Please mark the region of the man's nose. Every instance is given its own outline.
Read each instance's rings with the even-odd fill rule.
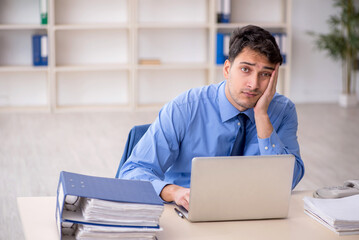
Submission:
[[[255,74],[254,73],[252,77],[251,75],[251,77],[248,81],[247,86],[249,89],[254,90],[258,88],[259,82],[259,76]]]

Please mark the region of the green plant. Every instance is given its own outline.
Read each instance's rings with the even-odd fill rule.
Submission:
[[[355,83],[352,78],[353,69],[355,68],[358,54],[359,52],[359,11],[357,8],[359,1],[357,0],[334,0],[334,6],[340,8],[340,11],[338,15],[330,16],[327,22],[331,31],[327,34],[317,34],[312,32],[308,33],[315,38],[316,47],[320,50],[326,51],[333,59],[338,60],[338,59],[342,60],[343,68],[343,93],[348,94],[355,93]]]

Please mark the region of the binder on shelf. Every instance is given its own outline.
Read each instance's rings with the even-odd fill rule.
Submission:
[[[222,22],[223,14],[223,0],[217,0],[217,6],[216,13],[217,19],[217,23],[221,23]]]
[[[33,61],[33,65],[36,66],[47,66],[48,64],[48,39],[47,35],[33,35],[32,38],[32,43]]]
[[[224,44],[224,34],[222,33],[217,32],[217,36],[216,49],[216,64],[220,65],[224,63],[225,60],[223,48]]]
[[[46,25],[48,22],[48,12],[47,1],[49,0],[40,0],[40,10],[41,24]]]
[[[287,60],[286,58],[287,54],[287,37],[285,33],[272,33],[272,34],[276,41],[280,50],[283,60],[283,64],[286,64]]]
[[[90,236],[104,239],[108,238],[134,237],[134,236],[147,237],[155,236],[156,233],[162,230],[159,225],[159,219],[163,211],[163,202],[156,193],[151,183],[146,181],[117,179],[91,176],[62,171],[60,175],[57,191],[56,216],[57,225],[59,233],[62,239],[66,239],[85,238]]]
[[[221,23],[228,23],[230,22],[231,8],[231,0],[221,0],[223,3],[223,13]]]
[[[230,38],[230,34],[217,32],[217,37],[216,56],[216,64],[218,65],[222,65],[228,57],[229,53],[229,46]]]
[[[217,0],[217,23],[228,23],[230,22],[231,10],[231,0]]]
[[[230,39],[230,34],[224,34],[223,45],[223,54],[225,59],[224,60],[228,59],[229,55],[229,51]]]

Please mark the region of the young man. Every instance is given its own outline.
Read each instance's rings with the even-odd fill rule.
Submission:
[[[172,201],[188,209],[190,185],[191,162],[193,157],[206,156],[230,156],[239,130],[244,127],[245,141],[243,155],[264,155],[293,154],[296,158],[292,188],[294,188],[304,175],[304,166],[301,158],[296,134],[298,125],[296,112],[294,104],[287,98],[276,93],[276,87],[279,67],[282,62],[280,51],[272,35],[265,30],[256,26],[246,26],[233,32],[230,39],[229,59],[224,62],[223,73],[226,80],[218,84],[192,89],[182,94],[164,106],[161,110],[158,117],[134,149],[132,154],[123,166],[120,172],[120,178],[147,180],[151,181],[156,191],[164,201]],[[240,113],[245,114],[246,124],[240,124],[238,116]]]

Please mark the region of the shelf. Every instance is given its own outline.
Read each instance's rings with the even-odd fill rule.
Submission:
[[[210,26],[209,24],[203,23],[197,23],[193,22],[195,23],[141,23],[136,26],[139,29],[194,29],[209,28]]]
[[[186,69],[186,71],[175,69],[166,69],[159,71],[153,71],[149,69],[143,69],[138,72],[138,81],[137,79],[138,87],[137,89],[138,93],[138,99],[135,100],[139,105],[154,104],[162,104],[166,103],[170,99],[172,99],[183,92],[191,88],[202,86],[207,83],[208,71],[205,69]]]
[[[128,29],[131,27],[126,23],[110,23],[106,24],[70,24],[56,25],[54,26],[54,30],[93,30],[110,29],[108,30],[115,29]]]
[[[129,111],[131,110],[131,106],[127,105],[94,105],[82,106],[78,105],[78,106],[73,105],[71,106],[56,106],[56,112],[86,112],[91,111],[102,112],[106,112],[111,111],[109,112],[118,111]],[[1,107],[0,109],[1,111]]]
[[[47,25],[33,24],[4,24],[0,25],[0,30],[27,30],[38,29],[42,29],[46,30],[48,27]]]
[[[124,64],[128,63],[128,53],[129,49],[128,36],[129,35],[127,31],[122,29],[105,29],[97,30],[87,29],[78,31],[68,30],[58,31],[55,33],[56,49],[56,66],[83,65],[103,65]]]
[[[54,5],[55,25],[72,24],[95,24],[99,23],[104,24],[111,24],[115,23],[119,24],[123,24],[128,22],[129,11],[128,2],[134,0],[100,0],[102,1],[94,0],[54,0]]]
[[[162,102],[164,103],[150,104],[138,104],[136,108],[136,110],[143,111],[157,111],[163,107],[163,105],[167,102]]]
[[[0,40],[1,38],[0,45],[0,66],[32,66],[32,35],[37,34],[46,34],[46,29],[35,29],[13,30],[7,30],[9,29],[0,31]]]
[[[279,69],[285,71],[287,67],[287,65],[286,64],[282,64]],[[215,69],[218,70],[222,70],[223,69],[223,65],[215,65]]]
[[[0,66],[0,72],[46,72],[48,71],[48,67],[44,66],[34,67],[36,66]]]
[[[252,23],[256,25],[264,24],[264,25],[273,23],[284,22],[288,22],[287,19],[288,12],[287,11],[287,1],[283,0],[231,0],[231,11],[232,13],[230,17],[230,22],[235,23]]]
[[[92,65],[76,65],[62,66],[58,66],[55,68],[55,72],[69,72],[88,71],[108,71],[125,70],[129,70],[129,68],[130,68],[128,64],[111,64],[105,65],[96,64]]]
[[[159,0],[138,0],[137,7],[137,12],[138,18],[135,20],[140,23],[181,23],[207,23],[209,18],[209,5],[210,1],[206,0],[165,0],[157,1]]]
[[[242,23],[222,23],[216,24],[216,28],[219,29],[229,29],[231,30],[239,27],[243,27],[249,25],[257,25],[269,30],[276,29],[283,30],[287,28],[287,24],[282,22],[274,23],[270,23],[266,22],[258,23],[249,22],[245,23],[241,22]]]
[[[40,15],[40,5],[39,0],[0,0],[0,25],[32,25],[39,24],[39,26],[41,22]]]
[[[167,64],[153,65],[147,64],[149,65],[138,65],[136,68],[140,70],[183,70],[187,69],[192,70],[204,70],[209,69],[209,66],[206,64],[196,64],[198,63],[192,64],[185,64],[181,63],[183,64]]]
[[[57,100],[57,106],[74,106],[117,105],[125,105],[129,104],[129,75],[127,71],[118,70],[114,71],[94,72],[85,71],[69,72],[56,72],[56,84],[57,92],[56,96]]]
[[[13,107],[18,109],[24,107],[35,108],[39,107],[50,106],[49,102],[48,95],[47,91],[49,86],[49,82],[47,78],[49,72],[45,71],[21,71],[11,72],[0,71],[0,107],[5,108],[9,108]]]
[[[222,71],[223,65],[215,65],[217,32],[230,33],[236,28],[248,25],[258,25],[274,33],[286,33],[289,41],[287,56],[289,62],[291,56],[290,43],[291,39],[290,12],[291,0],[231,0],[231,23],[216,23],[216,14],[217,0],[75,0],[48,0],[48,25],[41,25],[40,18],[39,0],[1,0],[0,7],[0,111],[29,109],[36,111],[41,109],[55,112],[70,111],[109,111],[158,109],[179,94],[191,88],[219,82],[224,80]],[[32,67],[32,38],[34,34],[48,34],[49,67]],[[279,87],[287,96],[289,92],[291,62],[280,67]]]
[[[206,29],[173,29],[140,29],[138,32],[138,59],[158,59],[161,63],[166,64],[200,64],[207,63],[209,54],[208,51],[208,45],[209,31]]]
[[[49,112],[51,110],[50,107],[50,106],[16,106],[6,107],[0,106],[0,112],[35,112]]]

